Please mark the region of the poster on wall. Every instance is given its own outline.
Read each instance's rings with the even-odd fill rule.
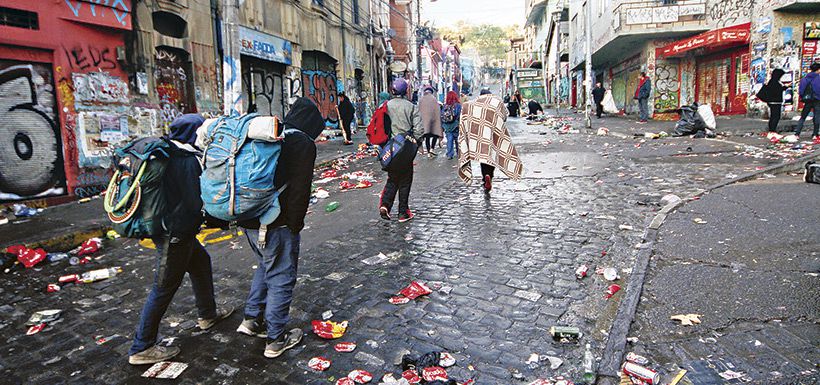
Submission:
[[[820,21],[813,22],[806,22],[804,28],[805,36],[804,34],[805,39],[820,39]]]

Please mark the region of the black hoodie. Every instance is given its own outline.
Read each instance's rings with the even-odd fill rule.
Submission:
[[[757,97],[764,102],[778,104],[783,102],[783,92],[786,87],[781,84],[780,80],[785,73],[783,70],[778,68],[773,70],[769,82],[764,85],[757,94]]]
[[[304,226],[304,220],[309,204],[316,151],[315,139],[320,135],[324,128],[325,122],[315,104],[307,98],[299,97],[283,120],[286,131],[274,179],[276,188],[280,188],[287,182],[287,186],[279,197],[281,212],[279,216],[268,228],[273,228],[286,225],[294,234],[300,232]],[[239,223],[239,226],[247,228],[259,228],[258,220]]]

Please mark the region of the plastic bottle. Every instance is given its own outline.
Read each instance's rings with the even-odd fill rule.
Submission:
[[[81,275],[80,280],[83,283],[90,283],[111,278],[115,276],[123,271],[121,267],[112,267],[110,268],[93,270],[86,272]]]
[[[594,370],[594,357],[589,343],[587,343],[583,361],[583,367],[584,371],[583,378],[584,383],[589,384],[594,384],[596,379],[596,374]]]

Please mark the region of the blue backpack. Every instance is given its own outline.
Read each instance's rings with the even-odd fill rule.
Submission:
[[[248,138],[250,121],[258,116],[256,113],[239,116],[221,117],[207,127],[203,158],[203,173],[200,178],[201,194],[205,211],[213,217],[230,222],[237,222],[258,219],[260,223],[257,245],[261,248],[265,247],[267,226],[276,220],[281,211],[278,198],[285,186],[277,190],[274,184],[274,177],[281,150],[282,141],[267,141]]]
[[[412,132],[407,134],[399,134],[387,141],[381,149],[378,156],[382,169],[389,172],[394,171],[403,171],[408,169],[415,158],[418,149],[415,138],[412,136]]]

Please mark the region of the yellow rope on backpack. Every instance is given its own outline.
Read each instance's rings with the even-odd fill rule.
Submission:
[[[107,213],[111,213],[122,208],[128,201],[135,191],[139,186],[139,182],[144,172],[147,162],[143,161],[137,174],[134,182],[125,195],[117,204],[112,206],[113,200],[117,194],[114,191],[116,185],[116,181],[118,180],[121,173],[118,169],[112,177],[111,181],[110,181],[106,191],[106,196],[104,200],[104,208]]]

